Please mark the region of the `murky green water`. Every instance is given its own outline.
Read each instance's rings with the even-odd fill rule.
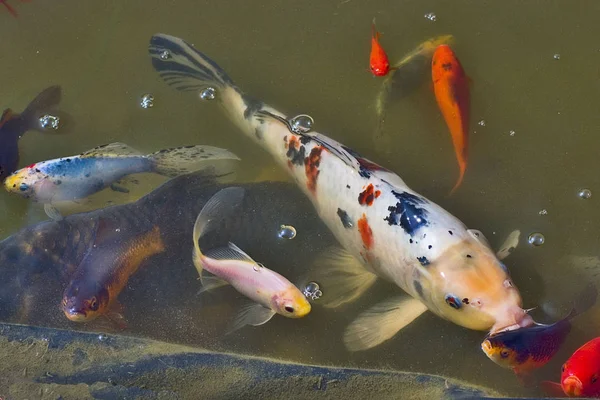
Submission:
[[[150,64],[147,47],[151,34],[162,32],[182,37],[215,59],[245,91],[288,113],[309,113],[316,121],[317,129],[399,174],[411,187],[441,205],[471,227],[482,230],[495,248],[512,229],[521,229],[524,236],[537,231],[544,233],[547,243],[537,249],[524,244],[506,261],[523,296],[525,308],[540,306],[561,316],[575,292],[598,271],[569,266],[562,258],[567,255],[597,256],[600,179],[597,156],[600,115],[597,111],[600,83],[599,4],[592,1],[461,1],[365,1],[243,2],[163,1],[93,2],[34,0],[27,4],[9,0],[20,14],[16,19],[0,8],[1,66],[0,107],[21,111],[37,93],[54,83],[63,87],[62,108],[72,116],[73,124],[65,135],[44,135],[31,131],[21,139],[21,165],[78,153],[100,144],[119,140],[145,151],[187,144],[207,144],[232,150],[245,161],[237,177],[242,180],[281,176],[268,155],[245,139],[215,107],[203,105],[163,84]],[[352,306],[329,313],[315,307],[309,318],[298,320],[273,319],[268,329],[247,328],[228,338],[190,333],[190,344],[312,363],[386,368],[444,374],[485,385],[513,395],[538,393],[522,389],[512,373],[491,363],[478,348],[485,334],[460,328],[431,315],[424,315],[394,338],[375,349],[350,355],[341,342],[342,329],[361,311],[397,289],[383,283]],[[375,121],[374,100],[382,81],[367,73],[371,19],[376,16],[383,43],[392,61],[400,58],[420,42],[434,35],[451,34],[456,38],[455,50],[472,82],[470,160],[464,184],[453,197],[446,196],[458,174],[450,137],[428,84],[388,106],[383,145],[373,140]],[[14,196],[0,192],[0,237],[5,237],[29,224],[46,219],[42,209]],[[596,308],[576,320],[575,327],[562,351],[540,373],[541,378],[557,380],[561,363],[584,342],[595,336],[600,322]],[[169,339],[168,331],[148,326],[148,336],[186,342],[185,334]],[[140,108],[140,97],[151,92],[156,102],[152,109]],[[585,201],[576,196],[582,186],[591,189],[593,197]],[[171,324],[183,323],[189,316],[173,313]],[[436,13],[436,22],[423,17],[429,12]],[[196,320],[199,331],[207,327]]]

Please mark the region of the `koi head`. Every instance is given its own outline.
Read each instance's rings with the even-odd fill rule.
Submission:
[[[519,292],[510,277],[508,270],[497,258],[483,239],[468,236],[449,247],[431,264],[424,268],[427,275],[432,309],[441,316],[457,324],[470,329],[499,331],[534,325],[533,319],[522,308],[522,300]]]
[[[64,293],[62,303],[62,310],[68,319],[75,322],[85,322],[93,320],[105,312],[108,308],[110,296],[107,288],[97,288],[95,284],[84,283],[74,280],[67,288]]]
[[[292,285],[287,289],[276,294],[272,297],[271,301],[273,309],[279,314],[289,318],[301,318],[308,314],[311,310],[311,304],[297,287]]]
[[[448,78],[452,78],[458,76],[464,76],[464,72],[460,63],[450,46],[446,44],[442,44],[436,48],[432,58],[432,78],[434,83],[441,79]]]
[[[48,187],[54,186],[49,180],[48,176],[35,167],[35,164],[19,170],[10,175],[5,179],[4,184],[6,190],[13,193],[16,193],[26,198],[30,198],[35,199],[36,195],[41,192],[46,191]]]

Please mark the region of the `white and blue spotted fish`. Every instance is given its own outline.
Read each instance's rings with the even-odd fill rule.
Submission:
[[[281,166],[290,172],[299,186],[311,200],[319,215],[349,255],[336,256],[335,275],[341,278],[332,285],[324,285],[324,292],[347,293],[348,299],[357,297],[373,283],[376,276],[393,282],[413,297],[389,300],[366,312],[349,326],[344,339],[349,350],[359,350],[372,347],[388,339],[428,309],[443,318],[470,329],[497,331],[531,325],[533,321],[522,308],[521,295],[511,280],[508,270],[498,259],[480,233],[467,229],[463,223],[444,209],[409,188],[398,175],[362,157],[352,150],[322,134],[294,129],[293,119],[267,105],[244,94],[216,63],[181,39],[163,34],[152,36],[149,48],[153,66],[167,83],[180,90],[201,93],[201,98],[212,99],[220,105],[232,121],[251,139],[270,153]]]
[[[126,190],[119,187],[116,182],[131,174],[149,172],[171,177],[205,169],[216,176],[224,175],[232,172],[233,168],[232,161],[239,159],[236,155],[227,150],[210,146],[195,145],[166,149],[145,155],[123,143],[118,142],[96,147],[79,155],[40,162],[19,170],[6,178],[4,185],[7,190],[45,205],[46,212],[52,219],[60,219],[59,212],[51,205],[59,202],[80,200],[110,186],[115,190]],[[218,159],[223,161],[217,164]]]

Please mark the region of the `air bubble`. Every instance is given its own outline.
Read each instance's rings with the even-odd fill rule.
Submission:
[[[516,132],[514,130],[510,130],[509,133],[510,136],[515,136]]]
[[[144,94],[142,97],[140,104],[142,108],[146,109],[151,108],[153,107],[154,103],[154,97],[150,94]]]
[[[561,57],[560,54],[556,53],[557,54],[554,54],[553,58],[556,60],[560,60]]]
[[[254,271],[259,272],[264,268],[264,265],[260,263],[255,263],[253,267]]]
[[[314,119],[310,116],[305,114],[301,114],[294,117],[289,120],[290,129],[295,133],[302,134],[307,133],[311,131],[314,124]]]
[[[165,51],[161,52],[160,57],[162,60],[166,60],[170,58],[171,58],[171,53],[167,50],[163,50]]]
[[[40,127],[44,129],[49,128],[56,130],[59,128],[60,124],[60,118],[49,114],[46,114],[39,118]]]
[[[545,209],[543,209],[539,211],[538,214],[542,216],[549,214],[547,213],[549,212]]]
[[[295,238],[297,233],[295,228],[293,226],[289,225],[281,225],[278,234],[279,237],[285,239],[290,239],[290,240]]]
[[[483,126],[485,126],[486,125],[485,120],[481,119],[478,123],[478,125]]]
[[[425,13],[424,18],[425,18],[431,21],[435,22],[437,19],[437,17],[435,13],[431,12],[426,14]]]
[[[305,287],[303,291],[303,294],[308,298],[312,300],[318,300],[323,294],[318,283],[314,282],[309,282]]]
[[[578,196],[583,199],[588,199],[592,197],[592,193],[590,189],[584,188],[579,191]]]
[[[528,243],[533,246],[540,246],[544,244],[545,242],[545,237],[542,233],[536,232],[531,234],[530,234],[528,238]]]
[[[214,100],[216,91],[215,88],[211,87],[207,87],[200,92],[200,98],[203,100]]]

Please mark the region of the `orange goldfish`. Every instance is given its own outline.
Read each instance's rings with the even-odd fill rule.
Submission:
[[[470,107],[470,100],[468,80],[460,63],[451,48],[447,45],[440,45],[434,53],[432,61],[432,79],[436,100],[451,134],[460,170],[460,174],[457,182],[453,188],[451,194],[459,187],[463,180],[467,166]]]
[[[372,73],[376,76],[385,76],[390,70],[390,64],[387,55],[381,46],[379,42],[379,32],[376,32],[375,23],[373,19],[372,26],[372,38],[371,42],[370,65],[370,69]]]

